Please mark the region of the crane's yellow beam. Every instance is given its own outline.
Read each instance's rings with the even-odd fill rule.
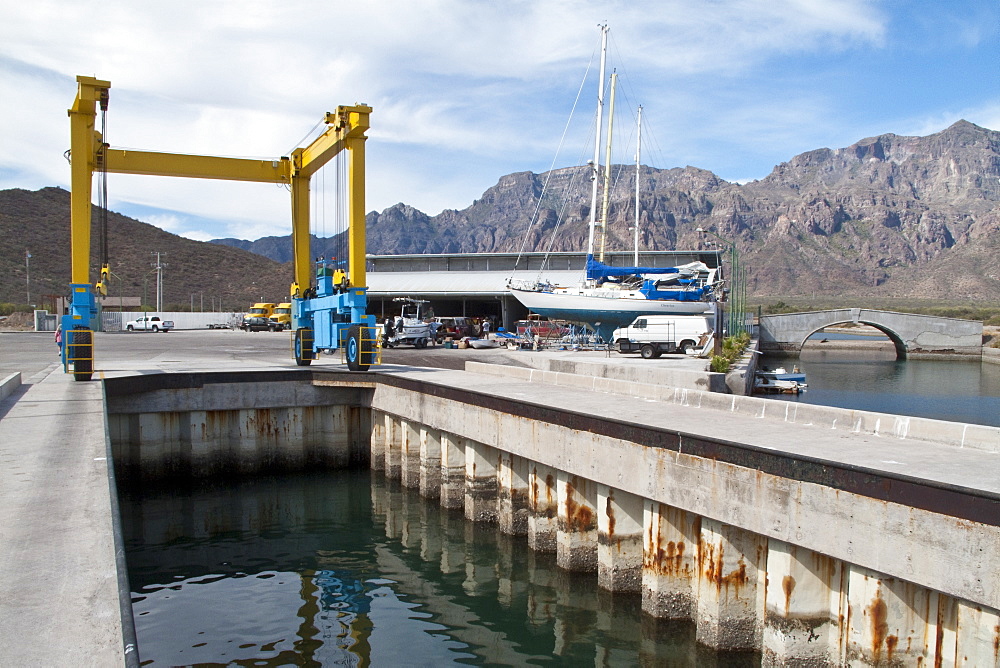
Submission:
[[[325,121],[330,127],[306,147],[297,152],[296,171],[299,176],[310,177],[332,158],[347,147],[346,141],[364,136],[369,127],[369,115],[373,109],[365,105],[351,106],[340,105],[336,113],[327,113]]]
[[[329,128],[306,147],[296,149],[292,154],[292,237],[294,264],[294,285],[303,289],[311,284],[311,259],[309,255],[310,177],[332,158],[345,149],[349,152],[348,193],[348,271],[350,283],[353,287],[366,287],[365,244],[365,133],[369,128],[370,107],[364,105],[348,106],[340,105],[335,113],[327,113],[325,121]]]
[[[290,183],[291,161],[286,157],[276,160],[264,160],[152,152],[110,148],[105,151],[108,172],[160,176],[183,177],[273,183]]]
[[[110,82],[78,75],[78,94],[69,113],[71,121],[71,209],[72,283],[89,284],[89,263],[91,226],[92,173],[101,167],[101,159],[108,172],[150,175],[290,184],[292,193],[292,227],[295,279],[293,296],[299,297],[312,284],[309,225],[309,193],[311,176],[341,151],[349,152],[349,276],[352,287],[365,287],[365,133],[369,128],[370,107],[364,105],[338,106],[337,111],[326,115],[327,130],[306,147],[295,150],[290,158],[259,160],[179,154],[108,148],[95,128],[96,106],[99,101],[106,103]]]

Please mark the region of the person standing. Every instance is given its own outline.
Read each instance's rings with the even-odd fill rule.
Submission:
[[[384,340],[384,345],[387,347],[392,347],[392,341],[395,336],[395,329],[392,317],[386,317],[384,323],[384,332],[383,336]]]

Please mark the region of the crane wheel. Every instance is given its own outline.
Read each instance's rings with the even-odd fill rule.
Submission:
[[[93,361],[92,332],[88,329],[81,328],[70,330],[70,342],[67,358],[72,360],[74,381],[91,381],[93,369]]]
[[[356,324],[349,327],[345,350],[348,367],[351,371],[365,371],[369,370],[372,357],[372,342],[364,338],[362,332],[362,326]]]
[[[307,328],[301,328],[296,330],[294,344],[294,355],[297,366],[309,366],[314,357],[314,353],[309,343],[309,349],[305,351],[303,345],[304,333],[309,332]],[[309,335],[308,339],[312,339]]]

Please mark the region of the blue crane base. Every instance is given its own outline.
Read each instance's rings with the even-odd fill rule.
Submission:
[[[373,315],[366,315],[367,301],[367,288],[346,287],[341,289],[334,286],[331,277],[321,276],[318,280],[315,297],[292,300],[292,320],[295,331],[295,360],[301,366],[307,365],[323,351],[331,352],[344,347],[349,368],[353,370],[367,370],[374,357],[373,341],[363,333],[374,331],[375,319]]]
[[[94,321],[98,313],[94,295],[89,284],[70,284],[71,300],[68,314],[60,318],[61,338],[61,359],[64,370],[72,370],[75,380],[85,381],[91,379],[94,365],[93,344]]]

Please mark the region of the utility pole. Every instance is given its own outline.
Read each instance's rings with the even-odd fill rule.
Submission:
[[[30,278],[30,258],[32,257],[29,250],[25,249],[26,276],[27,305],[31,305]]]
[[[167,265],[161,262],[161,255],[165,255],[167,254],[156,251],[150,253],[156,256],[156,262],[153,266],[155,267],[157,274],[156,301],[156,313],[162,312],[162,271]]]

